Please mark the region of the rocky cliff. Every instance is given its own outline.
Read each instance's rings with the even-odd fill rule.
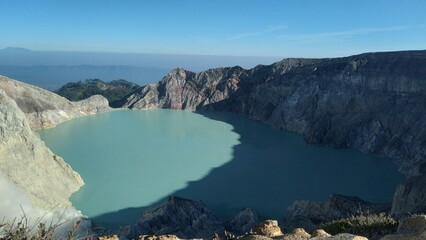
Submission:
[[[406,51],[402,52],[370,53],[342,58],[326,59],[286,59],[268,66],[260,66],[247,70],[238,67],[213,69],[198,73],[194,73],[180,68],[172,70],[160,83],[146,86],[128,97],[123,106],[131,108],[164,108],[198,110],[230,111],[244,114],[253,119],[261,121],[277,128],[298,132],[304,135],[306,141],[311,144],[324,145],[340,148],[353,148],[389,159],[395,162],[409,178],[426,174],[426,107],[426,51]],[[408,190],[416,191],[419,187],[403,188],[398,189],[409,189],[394,195],[398,198],[420,196],[418,192],[408,192]]]
[[[31,128],[34,130],[53,127],[58,124],[71,119],[87,115],[103,112],[111,111],[107,99],[99,95],[95,95],[87,99],[77,102],[71,102],[66,99],[46,90],[2,76],[0,76],[0,89],[3,89],[8,96],[14,100],[15,100],[21,111],[24,112]]]
[[[37,87],[16,81],[0,75],[0,193],[1,197],[0,204],[0,218],[18,217],[23,214],[21,207],[29,219],[34,221],[38,218],[50,216],[46,220],[57,218],[64,220],[80,215],[77,211],[70,207],[69,197],[84,184],[79,174],[73,171],[69,165],[60,157],[51,152],[39,138],[33,130],[51,127],[70,119],[100,112],[110,111],[107,100],[101,96],[93,96],[88,99],[78,102],[71,102],[55,94]]]
[[[47,210],[56,207],[68,207],[71,205],[68,199],[72,193],[76,191],[83,185],[83,181],[77,173],[73,171],[69,165],[64,162],[62,158],[52,153],[31,129],[25,115],[19,108],[15,101],[8,96],[4,90],[0,89],[0,173],[13,183],[20,189],[28,193],[34,205]],[[3,201],[9,197],[8,192],[3,192],[4,189],[0,189]],[[18,205],[20,204],[19,199],[8,199]],[[7,211],[7,209],[2,209],[2,211]]]

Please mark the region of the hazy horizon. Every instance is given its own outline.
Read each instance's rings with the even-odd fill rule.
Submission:
[[[320,58],[345,56],[365,52],[390,51],[414,49],[426,49],[426,17],[424,13],[426,2],[421,0],[402,1],[392,0],[378,0],[340,1],[332,0],[318,1],[298,0],[288,1],[238,0],[196,1],[192,0],[172,1],[163,0],[153,1],[128,1],[124,3],[111,0],[99,1],[86,1],[82,0],[68,1],[43,0],[37,1],[16,1],[6,0],[0,2],[0,28],[3,34],[0,48],[13,47],[21,47],[39,51],[165,54],[212,56],[247,56]]]
[[[182,67],[190,71],[198,72],[213,68],[240,66],[246,68],[252,68],[260,64],[271,64],[282,59],[277,57],[248,57],[226,56],[189,55],[167,54],[146,54],[124,53],[69,52],[51,51],[35,51],[24,48],[9,47],[5,49],[0,49],[0,75],[4,75],[8,77],[50,90],[56,90],[68,82],[72,82],[83,81],[87,79],[100,79],[104,81],[108,81],[120,79],[124,79],[140,85],[144,85],[160,81],[168,72],[177,67]]]
[[[110,65],[129,66],[172,69],[178,67],[182,67],[188,70],[196,72],[203,71],[212,68],[223,67],[240,66],[244,68],[251,68],[260,64],[267,65],[283,59],[282,57],[248,56],[230,56],[208,55],[175,54],[135,53],[101,52],[80,52],[58,51],[36,51],[26,48],[8,47],[4,49],[0,49],[0,65],[9,66],[28,66],[51,65],[65,65],[69,66],[84,65],[106,66]]]

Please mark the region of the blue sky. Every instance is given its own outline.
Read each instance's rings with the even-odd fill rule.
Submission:
[[[371,51],[405,50],[410,49],[426,49],[426,0],[358,0],[354,1],[344,0],[292,0],[167,0],[138,1],[88,0],[19,0],[0,0],[0,27],[1,33],[0,48],[11,47],[21,47],[43,51],[74,51],[185,54],[248,56],[313,57],[323,57],[342,56]]]

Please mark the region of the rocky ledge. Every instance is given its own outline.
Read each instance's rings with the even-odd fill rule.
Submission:
[[[298,132],[304,135],[306,142],[317,145],[326,145],[338,148],[353,148],[394,161],[409,179],[398,188],[394,200],[393,213],[399,215],[411,212],[424,211],[426,207],[426,194],[417,191],[423,189],[420,181],[426,173],[426,110],[424,106],[426,96],[426,51],[407,51],[401,52],[369,53],[342,58],[326,59],[286,59],[268,66],[261,65],[249,70],[238,67],[212,69],[199,73],[195,73],[179,68],[173,70],[159,83],[145,86],[123,100],[123,106],[136,109],[151,108],[164,108],[198,110],[231,111],[244,114],[253,119],[258,120],[277,128]]]
[[[83,116],[112,110],[109,106],[107,99],[99,95],[94,95],[87,99],[76,102],[69,101],[65,98],[46,90],[2,76],[0,76],[0,89],[3,89],[7,95],[15,101],[22,112],[24,112],[31,128],[34,130],[53,127],[58,124],[68,120]]]

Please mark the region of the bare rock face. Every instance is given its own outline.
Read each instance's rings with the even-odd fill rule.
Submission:
[[[184,239],[191,239],[196,238],[211,239],[215,234],[224,235],[224,230],[223,223],[217,218],[213,212],[200,202],[185,199],[174,196],[170,196],[167,201],[160,206],[143,211],[137,223],[131,227],[129,232],[126,237],[130,239],[143,235],[175,235],[179,238]]]
[[[390,205],[380,205],[371,203],[363,200],[357,197],[347,196],[336,194],[332,194],[326,202],[318,202],[302,200],[296,201],[288,207],[284,217],[285,227],[291,229],[297,227],[302,227],[310,232],[316,229],[323,223],[338,219],[344,218],[350,215],[358,214],[364,212],[377,213],[390,211]]]
[[[79,216],[78,212],[72,208],[68,198],[84,184],[79,174],[73,171],[69,165],[60,157],[51,152],[33,131],[37,129],[52,127],[62,122],[78,117],[101,112],[110,111],[107,100],[101,96],[94,96],[82,101],[73,103],[55,94],[37,87],[0,76],[0,175],[5,177],[12,185],[32,202],[30,207],[36,216],[40,211],[55,215],[59,211],[66,212],[60,209],[67,208],[66,213],[70,217]],[[21,199],[8,199],[9,195],[0,188],[0,193],[3,201],[10,201],[19,206]],[[20,216],[23,212],[15,212],[16,216]]]
[[[19,187],[28,193],[34,205],[47,210],[58,206],[66,207],[71,205],[68,198],[83,185],[83,181],[78,173],[74,172],[68,164],[64,162],[62,158],[52,153],[31,129],[25,115],[20,109],[14,100],[9,97],[4,90],[0,89],[0,172]],[[8,197],[7,193],[0,193],[3,199]]]
[[[250,208],[246,208],[242,210],[233,218],[233,219],[226,224],[226,230],[236,235],[243,235],[250,232],[255,226],[255,225],[259,222],[257,214]]]
[[[302,228],[296,228],[289,234],[284,234],[284,235],[273,239],[291,240],[306,240],[311,238],[311,235],[308,233]]]
[[[312,232],[312,237],[327,237],[331,236],[331,235],[322,229],[317,229]]]
[[[71,102],[66,99],[46,90],[1,76],[0,77],[0,89],[3,89],[10,98],[14,99],[21,110],[26,116],[30,126],[34,130],[45,128],[49,128],[68,120],[75,118],[100,112],[105,112],[113,110],[108,105],[108,101],[103,97],[99,95],[96,95],[84,100],[77,102]]]
[[[409,217],[401,221],[400,225],[398,227],[398,231],[397,229],[398,234],[419,234],[426,233],[426,215],[419,215],[417,216]]]
[[[179,68],[173,70],[157,84],[151,84],[144,87],[126,99],[124,107],[141,109],[154,108],[164,108],[194,110],[199,109],[225,100],[237,93],[238,91],[246,89],[259,81],[251,78],[267,78],[270,80],[281,74],[285,73],[293,68],[318,61],[319,60],[301,59],[290,59],[286,61],[279,62],[270,66],[259,66],[251,70],[246,70],[240,67],[222,68],[212,69],[199,73],[195,73]]]
[[[263,222],[255,226],[255,227],[253,230],[254,233],[258,235],[261,235],[269,237],[273,237],[282,236],[283,234],[279,226],[278,225],[278,221],[274,220],[267,220]]]
[[[392,213],[397,216],[403,217],[410,213],[426,213],[426,175],[423,175],[409,179],[405,181],[397,187],[393,200],[392,207]]]
[[[380,240],[417,240],[426,239],[426,216],[424,215],[418,215],[416,216],[408,217],[402,220],[398,227],[398,229],[397,234],[389,235],[385,236]]]
[[[129,97],[123,107],[143,109],[156,108],[168,108],[175,109],[196,110],[198,106],[202,106],[221,101],[229,97],[231,93],[237,91],[239,79],[238,75],[242,73],[243,69],[239,67],[229,68],[231,69],[223,68],[211,70],[197,74],[187,71],[181,68],[175,69],[166,76],[162,81],[157,84],[151,84],[146,86],[139,91]]]

